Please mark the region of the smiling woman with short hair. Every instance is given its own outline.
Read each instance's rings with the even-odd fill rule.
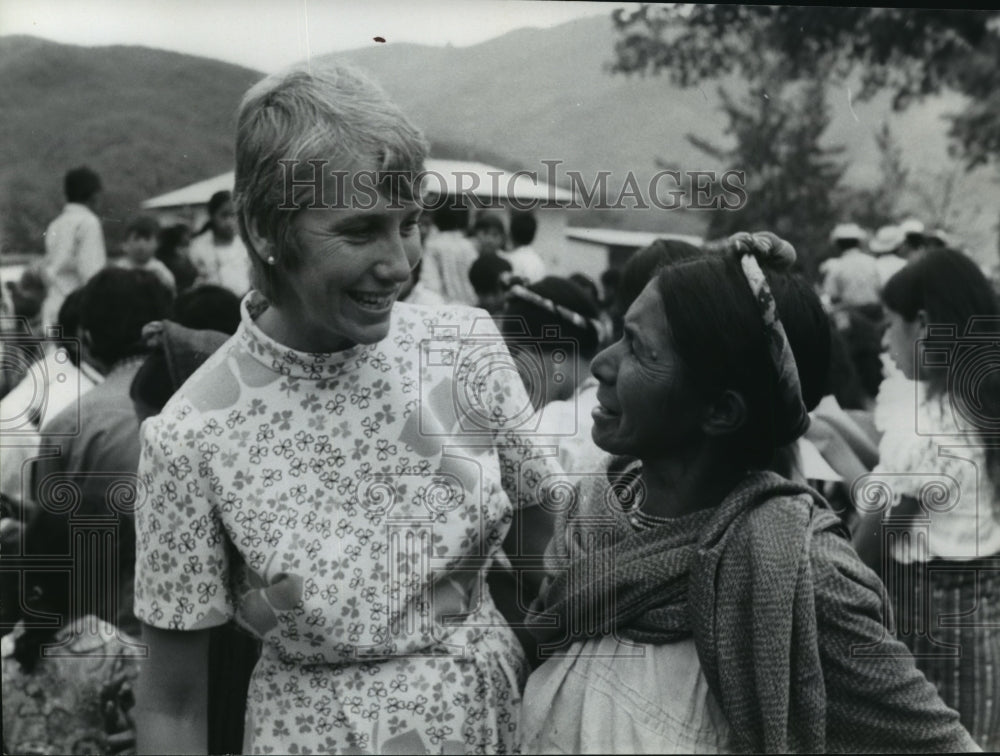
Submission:
[[[272,75],[247,92],[238,114],[235,195],[240,230],[248,246],[256,289],[243,300],[241,327],[145,426],[139,476],[148,497],[136,507],[138,538],[136,607],[150,651],[137,696],[139,747],[150,752],[205,751],[207,630],[233,619],[262,640],[262,653],[249,685],[244,752],[509,752],[515,742],[520,685],[526,673],[522,649],[485,589],[484,576],[509,527],[513,507],[534,503],[536,483],[558,470],[520,433],[519,420],[531,404],[488,313],[463,306],[424,307],[395,301],[420,257],[418,186],[414,185],[426,153],[425,140],[377,86],[351,69],[314,67]]]

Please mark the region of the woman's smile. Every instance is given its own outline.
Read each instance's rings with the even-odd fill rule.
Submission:
[[[359,308],[374,313],[385,313],[390,311],[397,298],[399,289],[395,288],[387,292],[377,292],[352,290],[347,292],[348,296]]]

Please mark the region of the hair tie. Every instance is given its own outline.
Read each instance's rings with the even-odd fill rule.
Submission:
[[[775,367],[778,381],[779,399],[784,417],[789,418],[787,433],[779,433],[779,440],[783,445],[801,436],[809,426],[810,418],[803,400],[797,365],[785,331],[779,317],[775,300],[759,261],[763,260],[780,269],[788,269],[796,260],[795,248],[788,242],[769,232],[753,233],[741,232],[731,236],[728,241],[728,248],[739,257],[741,268],[759,309],[765,329],[765,338],[772,363]]]

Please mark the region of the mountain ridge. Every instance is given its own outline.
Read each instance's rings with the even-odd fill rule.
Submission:
[[[723,169],[686,142],[688,132],[725,145],[725,122],[714,87],[678,89],[664,76],[612,76],[606,71],[615,39],[609,17],[589,17],[546,29],[522,28],[468,47],[438,47],[394,41],[316,58],[345,60],[369,71],[430,138],[437,156],[469,159],[544,172],[543,160],[554,159],[590,178],[607,169],[618,186],[630,170],[644,182],[663,160],[684,169]],[[243,91],[264,74],[214,59],[130,45],[87,48],[21,35],[0,38],[0,76],[14,84],[0,91],[0,108],[14,115],[0,123],[0,144],[10,145],[10,157],[0,165],[0,210],[8,221],[5,238],[26,240],[31,252],[41,249],[41,231],[60,208],[62,174],[71,166],[87,162],[102,174],[108,195],[104,214],[110,243],[143,199],[231,169],[233,116]],[[833,119],[825,143],[845,145],[849,185],[870,187],[878,176],[873,135],[885,118],[891,123],[918,178],[933,190],[937,171],[952,170],[941,114],[962,104],[953,94],[930,99],[901,114],[891,113],[886,95],[858,104],[848,91],[830,91]],[[995,247],[994,216],[998,188],[990,175],[983,170],[956,180],[967,206],[953,221],[973,245]],[[701,234],[706,216],[688,212],[606,212],[584,213],[570,223]]]

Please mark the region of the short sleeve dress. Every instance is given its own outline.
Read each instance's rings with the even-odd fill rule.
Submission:
[[[560,472],[550,451],[535,446],[523,425],[532,417],[531,404],[491,319],[482,311],[460,306],[429,308],[397,303],[386,339],[328,355],[291,351],[264,335],[253,322],[267,304],[254,292],[244,299],[241,328],[142,429],[141,500],[137,506],[136,615],[152,627],[186,630],[208,628],[233,619],[262,639],[263,651],[249,685],[245,753],[509,752],[515,746],[520,690],[526,673],[521,647],[489,596],[484,574],[507,533],[514,506],[532,502],[543,480]]]

